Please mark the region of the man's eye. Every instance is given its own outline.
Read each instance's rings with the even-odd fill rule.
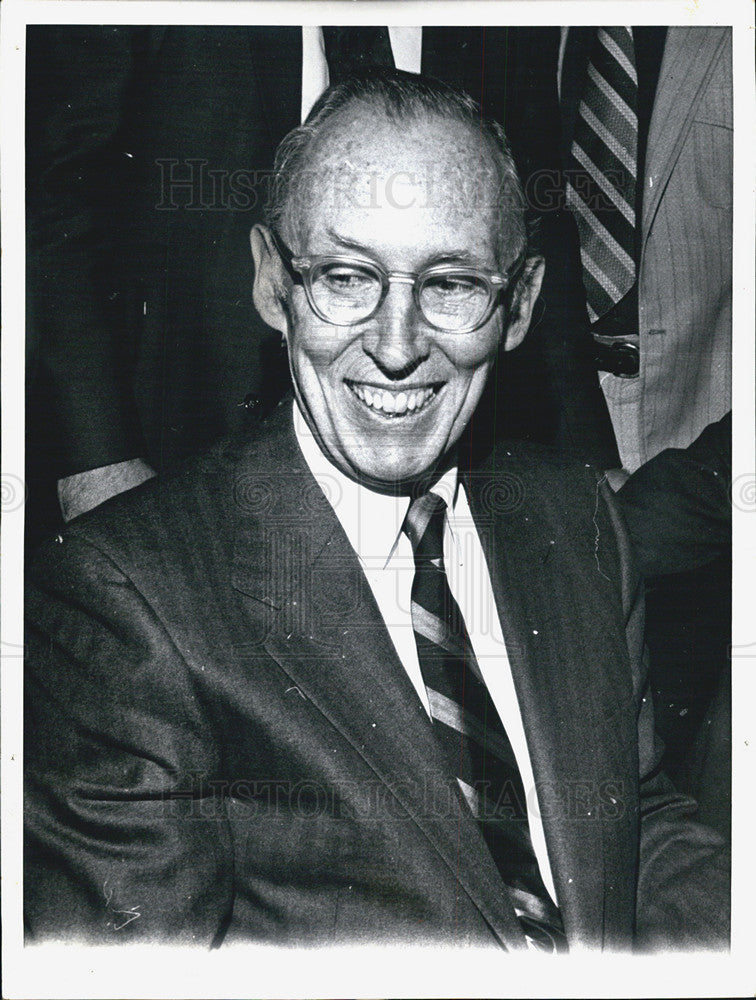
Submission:
[[[375,279],[360,270],[344,267],[330,269],[320,277],[331,290],[338,292],[354,292],[368,289],[374,284]]]
[[[481,282],[476,277],[467,275],[441,275],[432,279],[425,284],[424,291],[437,297],[447,299],[464,298],[482,291]]]
[[[438,281],[438,289],[447,294],[455,294],[466,293],[470,291],[474,288],[475,283],[471,280],[467,278],[452,277],[448,277]]]

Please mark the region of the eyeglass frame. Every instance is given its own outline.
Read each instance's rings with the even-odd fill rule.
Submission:
[[[302,284],[310,308],[323,321],[335,326],[352,327],[371,319],[379,310],[385,300],[392,283],[412,284],[414,304],[426,323],[432,328],[442,333],[457,336],[470,334],[487,323],[499,304],[498,299],[502,294],[515,288],[525,263],[526,255],[524,251],[504,274],[484,270],[463,265],[445,264],[432,265],[419,272],[388,271],[379,263],[363,258],[344,255],[322,255],[294,256],[275,229],[270,228],[270,232],[274,246],[292,279]],[[365,316],[352,322],[338,323],[323,313],[316,304],[311,285],[311,273],[318,265],[331,264],[356,264],[365,266],[376,273],[381,282],[381,292],[374,308]],[[489,295],[489,304],[480,319],[470,326],[452,330],[439,326],[428,319],[420,301],[420,277],[461,273],[470,274],[484,283]]]

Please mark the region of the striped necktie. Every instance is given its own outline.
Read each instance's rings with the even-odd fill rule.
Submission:
[[[590,321],[595,322],[623,298],[635,281],[635,223],[638,124],[637,117],[637,79],[632,29],[628,27],[602,27],[597,30],[575,126],[571,150],[572,160],[567,179],[567,202],[575,214],[580,237],[582,269]]]
[[[415,570],[411,594],[413,627],[421,670],[430,705],[432,724],[447,759],[505,883],[529,945],[545,951],[565,951],[566,945],[560,914],[544,887],[530,839],[525,792],[511,744],[483,680],[458,606],[449,589],[443,562],[443,532],[446,504],[440,496],[428,492],[412,502],[402,527],[413,547]]]

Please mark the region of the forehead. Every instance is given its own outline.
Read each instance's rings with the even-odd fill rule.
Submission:
[[[362,104],[345,108],[332,118],[308,147],[306,158],[307,183],[293,186],[288,215],[299,238],[322,237],[324,231],[344,231],[350,240],[357,233],[395,246],[405,240],[428,241],[435,230],[440,241],[455,232],[468,241],[493,242],[500,225],[500,198],[501,172],[490,140],[474,127],[460,120],[434,114],[392,118],[382,109]]]

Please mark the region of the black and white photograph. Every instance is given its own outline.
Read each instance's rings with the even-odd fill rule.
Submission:
[[[4,12],[3,243],[3,918],[8,996],[642,996],[631,975],[656,968],[647,995],[748,995],[754,975],[742,976],[753,884],[750,726],[756,645],[747,608],[754,570],[753,167],[753,127],[753,30],[729,4],[564,3],[414,4],[11,3]],[[341,970],[331,993],[320,973],[331,955],[345,956]],[[380,968],[401,954],[412,971],[405,981]],[[238,974],[248,953],[264,972],[252,981]],[[602,970],[588,987],[576,971],[584,960]]]

